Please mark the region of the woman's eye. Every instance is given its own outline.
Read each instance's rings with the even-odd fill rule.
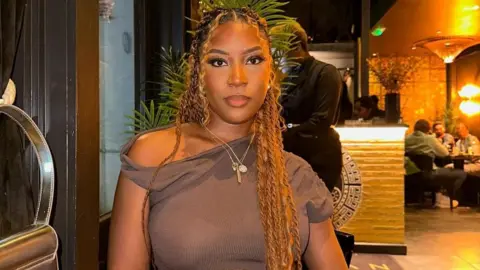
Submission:
[[[265,60],[263,57],[259,56],[253,56],[255,57],[251,57],[247,60],[247,64],[257,65],[261,63]]]
[[[207,62],[214,67],[218,67],[225,66],[227,65],[226,61],[225,61],[222,59],[212,59]]]

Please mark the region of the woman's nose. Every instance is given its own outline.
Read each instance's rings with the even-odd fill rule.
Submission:
[[[248,80],[245,72],[245,68],[243,64],[233,64],[231,70],[230,75],[228,81],[229,86],[237,87],[246,85]]]

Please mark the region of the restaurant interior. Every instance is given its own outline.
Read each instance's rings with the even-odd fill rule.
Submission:
[[[368,117],[358,115],[337,128],[344,148],[344,160],[343,189],[333,198],[338,198],[336,209],[338,228],[355,236],[356,251],[362,252],[354,255],[349,269],[480,269],[480,230],[479,216],[480,197],[478,163],[478,139],[466,148],[461,145],[464,132],[473,138],[480,135],[480,1],[445,0],[400,0],[392,1],[378,21],[373,21],[367,38],[362,34],[356,47],[350,42],[311,45],[311,52],[316,59],[334,64],[344,76],[352,103],[364,96],[374,97],[382,114]],[[425,159],[415,151],[416,147],[408,136],[415,132],[418,120],[425,120],[430,124],[429,131],[448,151],[448,157],[434,157],[434,168],[444,167],[464,172],[468,175],[459,190],[437,182],[426,184],[425,171],[432,171],[432,158]],[[441,140],[446,134],[451,134],[452,141],[448,143]],[[398,91],[388,84],[397,79]],[[417,171],[412,171],[412,164]]]

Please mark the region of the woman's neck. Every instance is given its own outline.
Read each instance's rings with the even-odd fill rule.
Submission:
[[[212,119],[207,125],[206,128],[215,135],[226,142],[231,141],[248,136],[251,132],[251,128],[254,120],[241,124],[229,124],[222,121],[216,121]]]

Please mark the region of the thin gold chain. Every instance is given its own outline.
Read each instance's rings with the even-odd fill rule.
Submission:
[[[233,164],[235,162],[229,152],[231,151],[235,158],[239,164],[243,165],[243,162],[252,144],[254,137],[253,135],[248,146],[242,157],[242,159],[239,159],[235,152],[230,145],[221,139],[210,130],[204,125],[203,126],[212,136],[218,142],[220,142],[221,146],[225,149],[230,158]],[[228,150],[227,148],[228,146]]]

